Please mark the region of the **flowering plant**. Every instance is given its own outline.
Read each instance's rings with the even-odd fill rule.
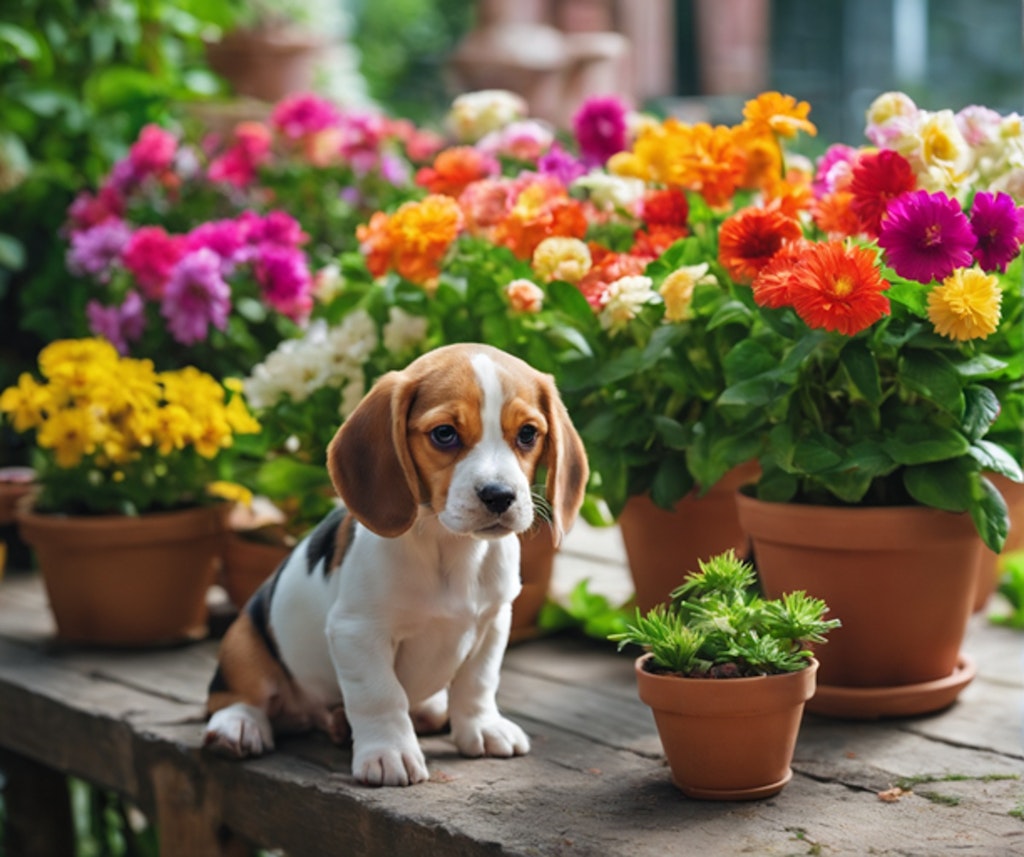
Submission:
[[[977,108],[936,114],[918,110],[904,94],[881,95],[868,111],[868,134],[875,147],[832,147],[820,161],[807,205],[795,211],[765,203],[736,211],[722,225],[718,237],[718,261],[738,285],[750,287],[744,304],[758,315],[758,323],[729,356],[729,385],[716,402],[734,431],[763,435],[757,496],[766,500],[828,504],[923,505],[970,514],[983,540],[995,551],[1001,548],[1008,526],[1006,503],[985,474],[996,473],[1022,481],[1021,377],[1024,346],[1020,249],[1024,223],[1016,197],[1024,174],[1018,153],[1024,138],[1019,117],[1002,117]]]
[[[57,340],[40,351],[38,363],[42,381],[27,373],[0,395],[0,411],[15,431],[34,442],[34,465],[39,492],[34,505],[42,512],[73,514],[137,514],[204,504],[216,499],[207,489],[212,483],[230,476],[230,456],[236,436],[260,431],[235,385],[226,388],[212,377],[191,367],[158,373],[150,361],[120,357],[114,347],[103,339]]]
[[[314,311],[315,272],[345,247],[345,240],[369,213],[421,192],[411,181],[415,160],[431,157],[439,139],[406,123],[367,112],[345,112],[317,96],[297,95],[277,103],[267,121],[239,122],[226,139],[211,137],[196,145],[181,135],[153,125],[145,127],[125,158],[117,163],[96,192],[82,192],[69,209],[67,268],[87,280],[89,295],[84,314],[91,333],[108,338],[123,353],[151,358],[168,367],[191,363],[220,375],[244,373],[285,337],[294,334]]]

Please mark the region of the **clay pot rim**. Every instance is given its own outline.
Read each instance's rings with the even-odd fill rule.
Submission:
[[[651,672],[643,668],[643,664],[654,658],[649,651],[638,656],[634,662],[634,668],[638,674],[642,674],[655,680],[660,680],[704,683],[710,681],[738,686],[763,683],[767,680],[778,678],[784,678],[805,673],[809,669],[817,670],[818,662],[816,658],[809,658],[806,666],[799,670],[789,672],[754,676],[718,678],[687,676]]]

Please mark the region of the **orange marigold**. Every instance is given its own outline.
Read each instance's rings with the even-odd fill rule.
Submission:
[[[786,215],[776,207],[748,207],[740,210],[724,221],[719,231],[719,261],[736,282],[749,284],[786,242],[801,238],[802,232],[798,221]]]
[[[440,151],[431,167],[422,167],[416,174],[416,183],[425,188],[432,194],[441,194],[456,197],[472,182],[495,176],[499,171],[499,166],[495,159],[470,146],[456,146]]]
[[[862,222],[852,206],[853,194],[848,191],[841,190],[823,196],[816,200],[812,212],[813,219],[817,227],[831,238],[835,239],[857,235],[863,231]]]
[[[840,241],[812,244],[799,265],[794,268],[790,288],[790,298],[797,313],[809,327],[835,331],[849,337],[870,326],[889,312],[889,300],[883,293],[890,285],[881,275],[875,252],[865,247],[849,246]]]
[[[570,198],[565,189],[557,180],[540,179],[525,186],[519,194],[508,216],[496,225],[493,232],[493,241],[507,247],[520,259],[531,259],[538,244],[546,238],[557,236],[583,239],[588,227],[588,222],[580,201]]]
[[[441,261],[463,228],[463,215],[456,201],[450,197],[441,195],[429,195],[422,200],[403,203],[390,217],[380,212],[375,213],[365,228],[361,227],[356,231],[370,271],[374,276],[380,276],[392,268],[403,277],[418,284],[427,284],[438,276]]]
[[[806,101],[797,101],[793,96],[785,95],[776,91],[767,91],[746,102],[743,113],[746,124],[756,131],[765,130],[786,137],[793,137],[801,130],[812,136],[816,135],[817,127],[807,119],[812,106]]]

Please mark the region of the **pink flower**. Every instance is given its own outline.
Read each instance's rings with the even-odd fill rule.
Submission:
[[[187,251],[193,251],[205,248],[214,252],[223,262],[225,270],[229,271],[233,266],[246,260],[247,238],[248,232],[240,218],[209,221],[201,224],[189,232],[185,238]]]
[[[617,97],[590,97],[573,117],[573,128],[584,162],[593,166],[603,165],[613,155],[625,149],[627,142],[627,108]]]
[[[245,218],[252,212],[246,212],[241,216],[246,219],[249,230],[247,238],[249,243],[267,243],[290,247],[296,247],[304,244],[309,240],[309,236],[303,231],[300,223],[288,213],[278,210],[274,210],[261,218],[257,216]]]
[[[900,276],[923,283],[946,279],[955,269],[971,265],[976,239],[958,201],[941,192],[931,194],[923,190],[901,194],[889,203],[886,216],[881,221],[878,243],[886,252],[887,261]]]
[[[221,276],[221,258],[212,249],[201,247],[183,257],[173,271],[165,290],[161,311],[175,340],[185,345],[192,345],[207,338],[210,324],[223,331],[226,327],[228,315],[231,308],[231,289]]]
[[[71,234],[70,246],[66,255],[66,263],[70,272],[77,275],[91,275],[101,282],[109,282],[112,272],[131,236],[131,231],[127,224],[118,219],[107,219],[88,229]]]
[[[302,93],[287,97],[278,103],[273,110],[270,121],[272,125],[286,137],[295,140],[337,124],[341,121],[341,114],[331,102],[310,93]]]
[[[144,295],[151,300],[161,300],[164,289],[174,267],[185,252],[185,242],[182,237],[169,235],[161,226],[145,226],[138,229],[131,237],[122,254],[121,260],[124,265],[134,276]]]
[[[312,279],[304,253],[294,248],[266,243],[259,247],[255,262],[255,273],[267,302],[276,310],[295,321],[307,317],[312,307],[311,289]]]
[[[211,161],[207,174],[211,181],[222,181],[240,187],[248,186],[256,177],[258,167],[269,159],[271,140],[271,133],[264,124],[255,122],[238,123],[234,131],[234,144],[222,154]]]
[[[133,291],[128,293],[120,306],[103,307],[98,301],[90,300],[85,308],[91,333],[105,338],[113,344],[121,355],[129,353],[128,343],[139,340],[144,332],[145,324],[144,303],[139,294]]]
[[[537,313],[542,309],[544,294],[542,289],[530,280],[521,278],[512,281],[506,287],[505,291],[512,309],[518,312],[529,313]]]
[[[124,207],[124,202],[119,192],[113,186],[103,186],[95,196],[87,191],[80,192],[68,208],[69,222],[68,226],[72,232],[82,231],[109,219],[119,219],[123,217]]]
[[[173,134],[154,124],[150,124],[143,127],[136,142],[130,148],[128,159],[137,178],[164,171],[172,164],[177,148],[177,139]]]
[[[834,144],[829,147],[818,162],[812,187],[816,197],[836,191],[841,183],[850,176],[854,164],[858,156],[858,150],[845,144]]]

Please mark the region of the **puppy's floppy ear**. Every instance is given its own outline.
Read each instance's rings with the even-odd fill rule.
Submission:
[[[583,500],[589,473],[588,463],[584,446],[575,428],[550,376],[541,376],[541,405],[548,423],[548,432],[544,454],[547,471],[545,490],[551,508],[553,537],[556,547],[574,523]]]
[[[408,448],[406,435],[407,417],[413,393],[413,386],[401,372],[391,372],[381,377],[336,433],[327,450],[327,465],[334,487],[349,511],[370,530],[384,537],[395,537],[409,529],[415,520],[419,501],[419,480]]]

